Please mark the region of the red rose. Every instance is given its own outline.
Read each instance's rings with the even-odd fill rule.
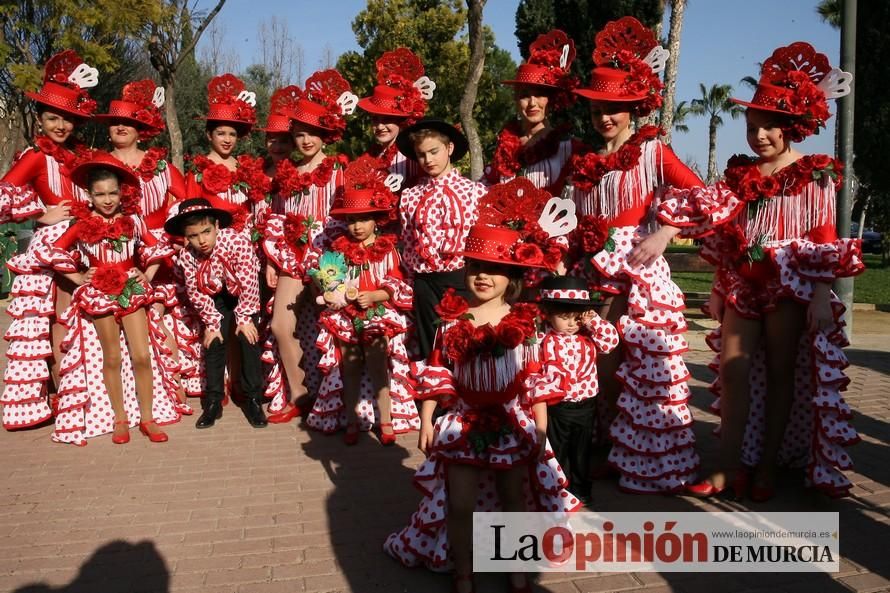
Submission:
[[[127,216],[116,219],[113,223],[109,232],[110,238],[117,239],[123,236],[129,239],[133,237],[134,231],[134,224],[132,218]]]
[[[202,179],[202,184],[207,191],[213,193],[217,194],[226,192],[230,187],[232,180],[232,172],[222,164],[214,163],[209,165],[203,170]]]
[[[468,321],[463,321],[451,327],[445,332],[443,340],[445,351],[448,357],[458,361],[462,360],[466,355],[473,340],[474,329]]]
[[[579,243],[585,253],[592,254],[597,253],[602,250],[609,237],[609,228],[606,218],[602,217],[596,217],[589,215],[581,216],[575,235],[575,240],[571,242],[576,245]]]
[[[544,255],[540,248],[536,244],[525,243],[517,246],[514,251],[514,259],[518,262],[528,265],[542,265],[544,260]]]
[[[78,221],[79,238],[85,242],[90,244],[94,244],[105,239],[108,228],[108,226],[100,217],[90,215]]]
[[[246,225],[248,218],[248,213],[243,208],[239,208],[232,212],[232,222],[230,227],[237,232],[243,231]]]
[[[777,195],[782,189],[780,182],[773,176],[767,176],[760,179],[758,183],[759,191],[760,195],[764,197],[771,197]]]
[[[155,175],[158,164],[158,159],[151,151],[145,152],[145,154],[140,165],[140,172],[143,179],[147,181],[151,179]]]
[[[122,293],[128,279],[128,274],[115,267],[107,266],[97,268],[91,279],[91,285],[104,294],[111,296],[117,296]]]
[[[83,202],[75,202],[71,205],[70,212],[71,216],[78,219],[84,219],[92,215],[92,211],[88,205]]]
[[[619,169],[628,170],[636,166],[642,153],[640,146],[626,144],[622,149],[615,153],[616,164]]]
[[[474,328],[473,339],[476,343],[479,351],[490,353],[498,343],[496,330],[491,325],[487,324],[482,326]]]
[[[525,339],[525,333],[519,324],[503,321],[497,326],[498,341],[508,349],[518,347]]]
[[[811,155],[811,162],[814,170],[823,170],[828,168],[832,163],[833,159],[827,155],[821,154]]]
[[[555,269],[563,258],[563,250],[556,246],[549,246],[544,253],[544,263],[550,270]]]
[[[469,305],[465,299],[457,295],[453,288],[449,288],[440,301],[434,308],[436,312],[442,320],[453,320],[458,319],[468,311]]]

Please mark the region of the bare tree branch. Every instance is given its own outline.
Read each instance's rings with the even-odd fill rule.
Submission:
[[[172,70],[175,72],[187,55],[191,53],[196,45],[202,34],[222,8],[226,0],[219,0],[215,7],[206,15],[197,29],[194,33],[190,42],[180,50],[178,55],[175,61],[172,65]]]

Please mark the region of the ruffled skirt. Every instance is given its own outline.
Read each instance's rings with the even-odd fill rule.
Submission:
[[[847,495],[852,484],[842,471],[852,469],[852,460],[844,448],[859,441],[860,437],[850,423],[853,414],[841,394],[850,382],[844,371],[849,363],[842,349],[848,344],[842,318],[845,307],[832,292],[831,303],[833,322],[831,327],[818,333],[806,332],[801,336],[794,371],[795,385],[790,416],[779,453],[779,464],[806,469],[806,485],[818,488],[834,498]],[[734,309],[744,318],[758,319],[775,308],[780,299],[793,300],[805,306],[811,301],[816,280],[822,279],[813,261],[824,258],[818,252],[825,247],[803,241],[788,241],[770,249],[775,273],[761,282],[753,282],[731,269],[720,269],[714,289],[724,298],[725,305]],[[753,356],[750,377],[750,408],[742,448],[742,463],[754,468],[761,458],[765,425],[766,399],[766,373],[765,350],[762,343]],[[706,342],[716,354],[709,367],[719,374],[710,389],[717,397],[711,408],[718,414],[720,410],[720,354],[722,346],[722,333],[719,327],[709,334]]]
[[[695,478],[699,463],[692,426],[693,418],[688,402],[690,395],[688,384],[690,375],[682,357],[689,347],[682,334],[688,329],[683,314],[685,307],[683,293],[671,279],[669,265],[661,256],[650,267],[634,268],[627,263],[627,256],[634,246],[633,237],[637,229],[633,227],[618,227],[613,234],[614,252],[600,251],[591,260],[593,269],[588,278],[597,289],[610,294],[627,294],[628,312],[620,318],[617,327],[623,344],[624,358],[616,374],[623,387],[617,401],[618,414],[608,427],[612,444],[608,462],[620,472],[619,488],[634,493],[677,492]]]
[[[327,310],[322,313],[321,328],[317,342],[318,349],[321,354],[319,369],[324,376],[319,389],[319,393],[307,420],[309,427],[328,433],[332,433],[345,428],[347,423],[347,416],[342,397],[343,382],[340,372],[340,354],[338,342],[355,342],[357,337],[350,318],[342,312]],[[420,429],[420,423],[417,408],[414,402],[415,392],[409,368],[409,358],[406,346],[407,318],[400,312],[387,307],[385,315],[369,322],[364,331],[388,336],[387,354],[389,361],[392,424],[394,432],[398,434]],[[360,430],[368,432],[379,419],[379,412],[374,391],[367,374],[363,374],[357,412]]]
[[[571,512],[581,507],[580,501],[565,489],[567,481],[547,442],[544,459],[539,462],[536,453],[538,445],[533,418],[519,404],[518,397],[487,411],[470,408],[461,400],[436,421],[431,455],[420,466],[414,476],[414,485],[424,494],[419,506],[404,529],[389,535],[384,544],[385,551],[407,567],[423,565],[432,570],[444,571],[450,568],[447,526],[447,468],[450,463],[470,464],[481,468],[475,511],[482,512],[499,510],[494,471],[521,467],[528,468],[523,486],[526,496],[527,511]],[[504,430],[490,431],[493,421],[505,420]]]

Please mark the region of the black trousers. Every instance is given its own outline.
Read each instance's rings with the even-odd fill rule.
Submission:
[[[450,272],[417,273],[414,277],[414,294],[413,307],[416,330],[420,352],[422,359],[426,360],[432,350],[436,331],[435,321],[439,318],[434,308],[440,301],[448,288],[454,288],[460,296],[468,298],[469,294],[466,288],[464,269]]]
[[[580,402],[563,402],[547,407],[547,435],[555,454],[556,458],[569,480],[569,490],[580,498],[589,498],[592,486],[590,467],[596,410],[596,398],[590,398]]]
[[[205,373],[206,379],[204,404],[222,401],[224,394],[224,380],[225,376],[227,344],[234,337],[235,327],[233,323],[234,309],[238,302],[238,298],[225,291],[214,296],[214,303],[218,312],[222,315],[221,332],[225,344],[216,339],[205,352]],[[241,388],[246,398],[261,401],[263,393],[262,361],[261,363],[262,345],[260,341],[251,345],[242,334],[237,335],[241,355],[240,376]],[[254,316],[253,323],[258,324],[258,316]]]

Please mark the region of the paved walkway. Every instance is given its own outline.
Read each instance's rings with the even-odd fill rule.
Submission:
[[[346,448],[339,438],[320,435],[295,424],[253,430],[231,406],[215,429],[197,432],[191,419],[169,428],[170,442],[153,446],[134,431],[130,445],[114,447],[107,436],[92,440],[86,448],[52,444],[48,427],[16,433],[0,432],[0,591],[23,592],[157,593],[390,592],[433,593],[449,591],[448,577],[403,568],[380,551],[383,538],[406,521],[420,497],[409,484],[420,457],[413,436],[401,437],[397,447],[383,449],[372,436],[364,436],[357,447]],[[707,503],[680,497],[623,495],[612,482],[598,482],[594,494],[598,510],[678,510],[838,511],[841,524],[841,572],[833,575],[777,574],[543,574],[536,590],[553,593],[590,593],[603,591],[702,592],[770,591],[775,592],[889,591],[890,497],[890,313],[856,313],[857,342],[848,350],[852,383],[847,394],[863,441],[851,449],[855,464],[853,497],[836,502],[802,489],[797,475],[782,481],[779,496],[768,504]],[[710,376],[700,330],[703,320],[695,320],[690,337],[697,435],[705,465],[713,462],[717,440],[710,434],[716,419],[706,411],[710,397],[703,387]],[[488,575],[479,582],[479,592],[505,590],[500,576]]]

